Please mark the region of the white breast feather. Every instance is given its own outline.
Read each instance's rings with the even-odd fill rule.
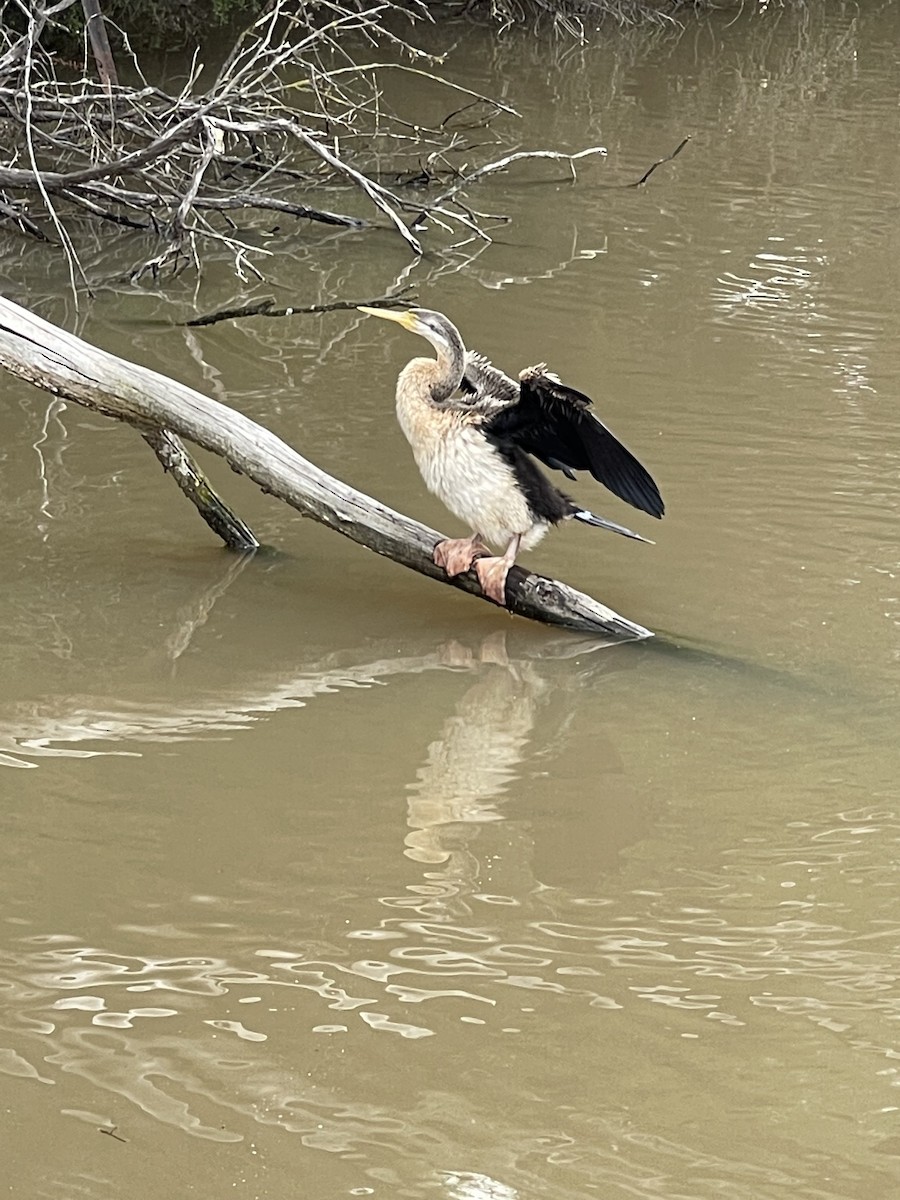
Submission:
[[[440,498],[447,508],[473,531],[477,531],[498,548],[504,549],[514,534],[523,534],[522,546],[526,549],[537,543],[549,527],[545,522],[537,522],[517,484],[511,467],[487,440],[479,427],[457,411],[441,409],[426,401],[401,397],[398,390],[397,416],[428,490]]]

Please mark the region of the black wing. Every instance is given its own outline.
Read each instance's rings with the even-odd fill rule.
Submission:
[[[593,415],[589,397],[566,386],[542,366],[525,370],[520,377],[519,402],[508,405],[489,417],[484,426],[485,430],[499,442],[513,443],[552,468],[561,470],[571,478],[574,471],[585,470],[617,496],[639,509],[655,517],[662,517],[665,507],[657,486],[650,474],[622,443]]]

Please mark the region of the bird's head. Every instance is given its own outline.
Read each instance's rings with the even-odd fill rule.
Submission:
[[[402,311],[363,306],[358,306],[358,310],[366,314],[393,321],[409,331],[425,338],[434,347],[438,354],[452,361],[458,358],[465,351],[459,332],[449,319],[439,312],[421,308],[414,308]]]

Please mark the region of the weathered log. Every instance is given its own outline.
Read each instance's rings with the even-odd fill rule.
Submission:
[[[263,490],[362,545],[441,582],[484,598],[473,571],[450,581],[432,559],[434,547],[444,536],[359,492],[310,463],[272,433],[240,413],[158,373],[97,348],[4,298],[0,298],[0,367],[52,393],[133,425],[145,436],[166,429],[224,458],[235,470],[248,476]],[[513,567],[506,586],[509,611],[550,624],[599,634],[618,641],[651,637],[651,632],[563,583]]]

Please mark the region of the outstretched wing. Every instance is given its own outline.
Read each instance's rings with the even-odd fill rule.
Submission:
[[[571,476],[574,471],[585,470],[617,496],[639,509],[655,517],[661,517],[666,509],[658,489],[651,475],[632,454],[591,412],[591,401],[587,396],[563,384],[541,364],[521,372],[518,403],[505,403],[485,419],[484,429],[498,441],[515,444],[547,465]]]
[[[517,403],[520,393],[520,384],[495,366],[486,358],[477,352],[467,351],[465,358],[464,373],[459,389],[464,393],[466,406],[470,408],[484,409],[488,412],[498,411],[505,406]]]

